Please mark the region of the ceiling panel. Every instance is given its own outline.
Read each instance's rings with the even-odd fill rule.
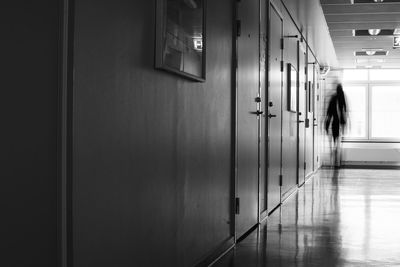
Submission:
[[[336,49],[336,52],[339,53],[344,50],[349,49],[353,50],[364,48],[383,48],[392,50],[392,43],[389,44],[388,42],[362,42],[342,43],[335,43],[334,41],[334,45]]]
[[[332,37],[344,37],[348,36],[349,37],[353,36],[353,30],[351,29],[343,29],[345,30],[340,30],[330,31],[331,38]]]
[[[355,29],[369,29],[374,28],[389,29],[400,28],[400,22],[357,22],[359,23],[349,22],[344,21],[340,23],[330,23],[328,27],[329,27],[330,32],[338,30]]]
[[[393,36],[379,36],[375,37],[365,36],[336,36],[332,38],[334,43],[358,43],[356,44],[365,43],[387,43],[391,45],[393,40]]]
[[[368,66],[391,67],[400,67],[400,49],[393,49],[393,36],[353,36],[353,30],[384,29],[393,29],[400,28],[400,0],[395,3],[385,3],[351,4],[350,0],[320,0],[339,62],[344,67],[364,67]],[[363,48],[379,48],[389,52],[387,56],[355,56],[355,51],[362,51]]]
[[[328,27],[330,23],[346,23],[350,22],[357,23],[362,22],[360,23],[371,22],[400,22],[400,18],[399,13],[391,13],[383,14],[379,13],[381,14],[356,14],[334,15],[325,15],[328,25]]]
[[[322,5],[331,4],[349,4],[350,2],[350,0],[322,0],[320,1]]]
[[[396,13],[400,12],[400,3],[389,3],[391,4],[380,5],[378,8],[377,4],[357,4],[335,5],[324,5],[323,10],[325,15],[333,15],[338,14],[336,15],[353,14],[385,14]]]

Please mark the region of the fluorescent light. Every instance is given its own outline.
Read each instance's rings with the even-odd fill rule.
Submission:
[[[384,1],[382,0],[374,0],[375,3],[382,3]]]
[[[375,36],[379,34],[381,31],[381,29],[368,29],[368,33],[371,35]]]
[[[395,35],[400,35],[400,28],[396,28],[393,33]]]
[[[369,56],[371,56],[375,54],[377,52],[373,50],[368,50],[364,52]]]
[[[379,59],[373,58],[358,58],[354,61],[358,64],[377,63],[383,63],[386,61],[383,59],[377,58]]]

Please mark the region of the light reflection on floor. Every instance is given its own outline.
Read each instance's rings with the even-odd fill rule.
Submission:
[[[299,266],[316,266],[320,267],[339,266],[400,266],[400,170],[375,170],[341,169],[340,171],[330,170],[322,170],[293,196],[279,209],[272,214],[258,229],[237,245],[235,249],[229,253],[214,266],[270,266],[274,267]]]

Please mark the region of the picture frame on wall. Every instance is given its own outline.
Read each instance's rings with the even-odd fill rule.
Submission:
[[[204,82],[206,78],[205,72],[206,46],[205,21],[206,16],[205,5],[206,0],[156,0],[156,21],[155,68],[174,73],[195,81]]]
[[[298,77],[296,68],[290,63],[288,63],[287,66],[287,84],[288,100],[287,107],[288,111],[295,112],[297,112],[297,77]]]

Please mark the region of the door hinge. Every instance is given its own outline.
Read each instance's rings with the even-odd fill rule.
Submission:
[[[281,38],[281,44],[280,44],[282,51],[284,48],[284,38]]]
[[[240,198],[236,197],[238,198],[235,198],[235,214],[240,214]]]
[[[304,162],[304,170],[306,170],[306,162]]]
[[[281,175],[279,175],[279,186],[282,186],[283,184],[283,176]]]
[[[285,62],[281,61],[281,72],[285,71],[284,70],[284,63]]]
[[[236,31],[237,37],[240,37],[241,35],[241,20],[236,20]]]

